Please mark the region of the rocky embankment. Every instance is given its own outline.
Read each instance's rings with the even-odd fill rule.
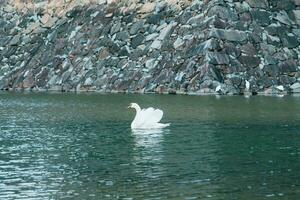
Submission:
[[[198,94],[218,92],[224,94],[260,93],[269,94],[300,92],[300,0],[199,0],[189,1],[163,0],[157,1],[107,2],[80,4],[70,0],[58,8],[48,6],[51,1],[41,2],[29,8],[14,5],[13,2],[1,3],[0,17],[0,88],[4,90],[11,89],[38,90],[121,92],[193,93]]]

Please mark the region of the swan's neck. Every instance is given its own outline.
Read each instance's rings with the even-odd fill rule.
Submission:
[[[136,104],[133,104],[132,107],[133,108],[136,110],[136,114],[134,118],[134,119],[131,124],[131,128],[136,128],[136,124],[138,123],[137,120],[138,122],[138,117],[141,110],[140,106]]]
[[[132,107],[136,110],[136,113],[140,112],[141,110],[140,106],[136,104],[135,103]]]

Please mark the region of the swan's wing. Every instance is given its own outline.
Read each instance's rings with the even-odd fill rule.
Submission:
[[[159,109],[155,109],[151,107],[150,108],[144,109],[141,110],[138,117],[139,123],[139,124],[144,125],[151,125],[157,123],[162,119],[163,115],[163,111]]]

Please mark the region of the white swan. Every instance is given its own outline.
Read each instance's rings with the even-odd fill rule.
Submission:
[[[151,129],[164,128],[170,125],[169,123],[167,124],[165,124],[159,123],[163,116],[163,111],[159,109],[155,109],[151,107],[150,107],[146,109],[141,109],[139,105],[136,103],[132,103],[127,107],[129,108],[133,108],[136,110],[136,114],[134,119],[131,124],[131,128],[134,129]]]

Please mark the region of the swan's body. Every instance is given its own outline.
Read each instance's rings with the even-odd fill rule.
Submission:
[[[151,107],[150,107],[146,109],[141,109],[139,105],[135,103],[131,103],[129,107],[127,108],[133,108],[136,110],[136,114],[134,119],[131,124],[131,128],[134,129],[158,129],[166,127],[170,125],[168,124],[159,123],[163,116],[163,111],[159,109],[155,109]]]

